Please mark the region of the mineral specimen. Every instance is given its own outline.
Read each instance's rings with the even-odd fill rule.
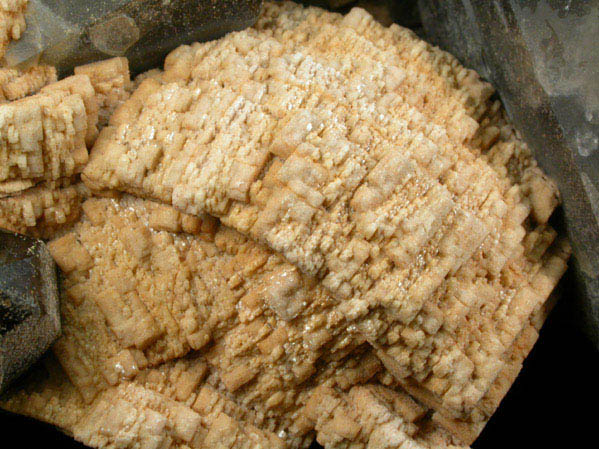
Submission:
[[[145,73],[129,84],[124,59],[89,66],[38,95],[76,95],[97,100],[101,128],[81,177],[89,191],[78,221],[55,232],[49,249],[63,272],[61,313],[65,329],[45,367],[5,397],[3,407],[55,423],[86,444],[99,447],[306,447],[314,437],[327,448],[463,447],[475,440],[511,385],[552,303],[547,299],[565,269],[570,247],[547,223],[559,200],[555,184],[542,173],[498,102],[492,99],[493,89],[451,57],[394,24],[386,29],[358,8],[343,16],[289,3],[267,3],[255,27],[208,43],[179,47],[166,58],[164,69]],[[85,106],[87,144],[95,138],[90,132],[90,107]]]
[[[551,247],[555,233],[545,224],[557,202],[556,187],[539,172],[526,147],[505,122],[499,106],[488,99],[493,90],[448,55],[427,46],[407,30],[383,27],[358,8],[344,17],[319,10],[269,5],[254,29],[236,33],[218,41],[179,48],[168,56],[162,78],[145,80],[117,112],[98,138],[82,178],[91,189],[121,190],[166,202],[189,214],[209,213],[219,217],[224,223],[278,251],[307,275],[315,277],[335,298],[344,317],[382,353],[387,368],[397,377],[419,386],[411,391],[449,417],[463,419],[473,411],[505,364],[505,357],[535,310],[541,306],[564,270],[569,251],[560,241]]]

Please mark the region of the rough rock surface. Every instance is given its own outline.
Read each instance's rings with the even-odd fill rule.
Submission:
[[[286,430],[270,431],[254,425],[256,418],[254,413],[237,405],[218,385],[204,362],[197,360],[182,360],[174,364],[166,364],[155,370],[147,370],[131,381],[123,381],[117,386],[108,388],[89,403],[85,403],[58,363],[52,356],[48,356],[38,368],[8,395],[9,399],[2,402],[3,407],[59,426],[80,441],[93,447],[192,448],[226,447],[231,448],[265,448],[308,447],[314,435],[325,447],[330,449],[348,447],[363,448],[404,447],[411,444],[418,448],[455,447],[450,436],[423,414],[425,410],[401,390],[386,388],[377,384],[354,385],[345,390],[340,389],[330,382],[305,389],[306,404],[298,407],[298,413],[293,419],[304,424],[308,437],[294,441]]]
[[[50,243],[50,249],[65,274],[61,308],[63,335],[54,347],[54,353],[64,372],[58,386],[35,385],[35,395],[18,387],[3,403],[4,407],[56,424],[87,444],[111,447],[125,425],[117,417],[109,434],[98,430],[106,425],[102,415],[107,403],[120,405],[124,397],[136,398],[135,413],[143,416],[155,401],[165,401],[183,414],[207,416],[200,421],[214,433],[218,427],[215,423],[225,420],[228,428],[257,427],[274,442],[280,439],[294,447],[309,446],[314,429],[322,442],[330,440],[328,433],[337,432],[347,436],[336,424],[321,424],[330,421],[338,400],[322,396],[321,391],[343,396],[351,392],[352,387],[373,380],[383,367],[360,337],[326,340],[344,329],[333,321],[335,311],[329,309],[319,286],[307,285],[288,293],[307,302],[301,311],[284,312],[283,303],[272,304],[270,298],[286,299],[280,293],[281,274],[287,270],[292,273],[297,270],[277,256],[233,231],[217,226],[212,218],[204,222],[170,208],[130,197],[117,200],[93,198],[84,203],[85,215],[72,231]],[[137,344],[127,332],[139,333],[147,329],[144,311],[137,309],[135,326],[122,320],[123,307],[109,309],[103,293],[120,286],[132,270],[136,277],[129,282],[129,298],[141,288],[155,289],[162,298],[183,298],[191,292],[196,301],[201,298],[196,289],[204,281],[209,294],[218,295],[219,301],[205,299],[204,304],[192,303],[186,312],[191,322],[192,308],[203,309],[204,316],[231,315],[228,320],[221,320],[211,334],[214,340],[181,358],[150,367],[158,360],[144,344]],[[143,227],[152,237],[144,261],[129,257],[130,235],[144,235]],[[224,439],[227,432],[208,436],[200,428],[184,433],[201,447],[201,438]],[[133,443],[151,436],[143,427],[130,429],[127,434]],[[364,444],[376,436],[372,424],[363,426],[361,439]],[[394,383],[387,395],[397,395],[409,404],[416,404]],[[368,414],[367,407],[352,415],[356,419]],[[168,438],[169,432],[159,431],[155,438]],[[341,438],[327,447],[343,447]],[[188,281],[165,279],[169,276],[186,277]],[[187,354],[189,345],[174,356]],[[159,360],[164,361],[174,354],[163,354]],[[163,289],[176,284],[171,294]],[[315,402],[326,408],[314,411]],[[138,297],[150,298],[145,290]],[[223,412],[228,416],[213,422]],[[422,413],[407,419],[424,418]],[[70,392],[74,387],[79,400]]]
[[[569,249],[559,241],[551,247],[554,232],[545,224],[557,202],[556,188],[539,171],[524,144],[503,120],[501,106],[488,100],[493,90],[448,55],[423,43],[407,30],[394,26],[383,28],[362,10],[355,9],[345,17],[288,3],[281,5],[268,4],[256,27],[213,42],[178,48],[167,58],[161,78],[145,80],[116,113],[97,140],[82,178],[92,190],[121,190],[166,202],[189,214],[211,213],[232,227],[281,253],[304,273],[315,277],[340,303],[339,311],[380,351],[383,361],[396,377],[419,384],[413,393],[453,418],[466,418],[489,388],[505,363],[505,356],[535,309],[540,307],[563,272]]]
[[[326,313],[333,302],[315,285],[291,292],[291,298],[304,298],[309,306],[291,321],[280,320],[279,313],[290,319],[282,304],[270,303],[269,298],[290,299],[264,293],[281,289],[276,283],[267,290],[263,281],[272,282],[272,274],[295,269],[276,255],[205,217],[205,222],[167,207],[130,197],[117,200],[94,198],[84,203],[85,216],[74,229],[50,244],[50,250],[65,274],[61,307],[63,335],[53,350],[81,397],[77,411],[70,409],[73,395],[41,388],[32,402],[30,393],[16,393],[3,404],[6,408],[57,424],[87,444],[110,447],[125,426],[118,418],[108,436],[98,430],[105,426],[105,404],[121,404],[130,411],[132,401],[155,395],[129,383],[140,385],[201,411],[209,404],[218,404],[217,411],[227,410],[229,427],[245,428],[244,420],[278,435],[296,448],[308,443],[310,430],[316,428],[318,440],[328,447],[343,447],[350,442],[363,445],[381,438],[365,408],[351,412],[351,419],[360,423],[360,438],[341,426],[350,422],[337,397],[352,393],[352,385],[368,381],[381,370],[381,363],[367,351],[361,358],[343,348],[356,349],[347,336],[341,351],[325,341],[340,330],[333,309]],[[151,302],[161,302],[179,320],[166,320],[164,315],[153,323],[188,323],[187,335],[197,334],[193,325],[198,310],[203,310],[204,322],[220,324],[210,334],[215,343],[199,347],[200,352],[150,368],[156,361],[184,355],[191,347],[180,342],[178,353],[164,353],[157,357],[147,348],[148,315],[156,316]],[[431,412],[435,425],[424,420],[419,426],[437,429],[429,435],[436,441],[454,441],[445,428],[468,435],[478,432],[482,422],[451,423]],[[517,366],[508,373],[507,380],[496,386],[495,398],[501,399],[513,379],[509,375],[517,372]],[[397,382],[387,374],[385,382],[393,391],[385,395],[407,397]],[[142,427],[127,430],[132,442],[151,437]],[[411,425],[407,431],[400,426],[396,430],[404,439],[414,437],[418,425]],[[412,416],[403,407],[397,417],[389,418],[395,426]],[[122,315],[136,304],[135,297],[142,298],[137,304],[135,324]],[[106,301],[105,294],[115,289],[129,290]],[[86,415],[85,420],[77,424],[67,420],[72,416]],[[142,416],[149,412],[137,403],[134,414]],[[155,438],[168,438],[169,432],[157,431]],[[57,406],[55,396],[70,398]],[[73,388],[68,381],[57,390]],[[203,282],[208,293],[198,294]],[[163,339],[177,342],[176,338],[169,338],[166,330]],[[324,409],[312,411],[315,402]],[[132,301],[124,308],[122,300]],[[276,326],[276,316],[283,327]]]
[[[50,243],[50,250],[65,274],[61,308],[63,335],[54,347],[54,353],[85,403],[96,404],[127,388],[137,394],[143,392],[137,387],[124,387],[131,381],[183,403],[199,412],[215,414],[215,400],[237,420],[247,420],[299,447],[310,442],[309,425],[297,419],[299,411],[306,402],[310,388],[325,383],[347,387],[368,380],[381,369],[381,363],[366,349],[355,351],[364,342],[345,339],[329,342],[343,327],[328,330],[334,318],[318,294],[301,285],[296,269],[275,255],[231,230],[217,229],[215,220],[207,217],[205,221],[182,215],[173,209],[137,199],[127,197],[120,200],[91,198],[84,205],[85,217],[72,231]],[[129,290],[120,296],[130,302],[128,308],[105,297],[116,288]],[[202,350],[177,361],[169,360],[186,354],[193,347]],[[98,431],[79,437],[90,445]],[[88,426],[101,426],[96,415],[90,417]],[[128,310],[135,312],[134,321],[123,316]],[[80,430],[62,425],[77,436]],[[206,325],[198,330],[199,316]],[[155,369],[149,367],[165,361]]]
[[[297,269],[278,256],[234,231],[217,225],[215,219],[207,216],[203,219],[181,214],[172,208],[126,196],[120,200],[93,198],[83,203],[84,217],[71,231],[49,243],[50,251],[65,275],[62,289],[65,294],[62,305],[63,319],[69,323],[58,345],[57,355],[65,367],[78,362],[68,354],[82,354],[77,348],[96,348],[97,360],[87,363],[89,376],[84,376],[86,364],[65,368],[85,397],[91,397],[107,383],[114,384],[120,378],[113,365],[126,355],[140,366],[153,366],[184,355],[192,349],[205,351],[207,360],[217,368],[226,390],[245,395],[248,402],[264,403],[272,396],[272,388],[290,387],[304,381],[316,372],[316,365],[323,355],[330,359],[341,358],[363,343],[363,338],[348,338],[341,315],[331,306],[335,303],[320,287],[298,273]],[[90,326],[97,321],[108,324],[104,331],[89,332]],[[282,407],[294,399],[282,396],[276,404]],[[247,391],[251,384],[255,391]]]

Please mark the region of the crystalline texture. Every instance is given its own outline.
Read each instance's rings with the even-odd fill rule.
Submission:
[[[599,100],[596,87],[599,83],[599,57],[595,42],[599,25],[599,1],[524,2],[518,1],[495,3],[495,7],[487,7],[484,2],[418,0],[423,23],[429,40],[457,56],[462,63],[476,70],[492,82],[497,89],[514,124],[534,151],[539,164],[558,184],[562,198],[568,234],[573,247],[576,273],[584,293],[581,298],[588,334],[599,348],[599,253],[596,248],[599,235]]]

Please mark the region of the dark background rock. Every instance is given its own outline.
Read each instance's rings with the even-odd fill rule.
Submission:
[[[37,360],[40,355],[45,352],[60,333],[60,323],[56,273],[56,266],[45,245],[42,241],[6,232],[0,230],[0,391]]]

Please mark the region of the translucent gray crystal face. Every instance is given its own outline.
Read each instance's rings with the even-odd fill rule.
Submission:
[[[38,240],[5,232],[0,230],[0,390],[30,366],[50,345],[60,333],[60,327],[56,273],[56,267],[44,243]]]
[[[14,65],[36,58],[57,68],[61,76],[70,74],[75,66],[115,56],[126,56],[134,73],[161,66],[165,55],[179,45],[213,39],[235,30],[240,30],[252,24],[257,19],[263,0],[97,0],[92,2],[83,0],[30,0],[27,13],[27,28],[21,39],[12,43],[5,56],[8,65]]]

